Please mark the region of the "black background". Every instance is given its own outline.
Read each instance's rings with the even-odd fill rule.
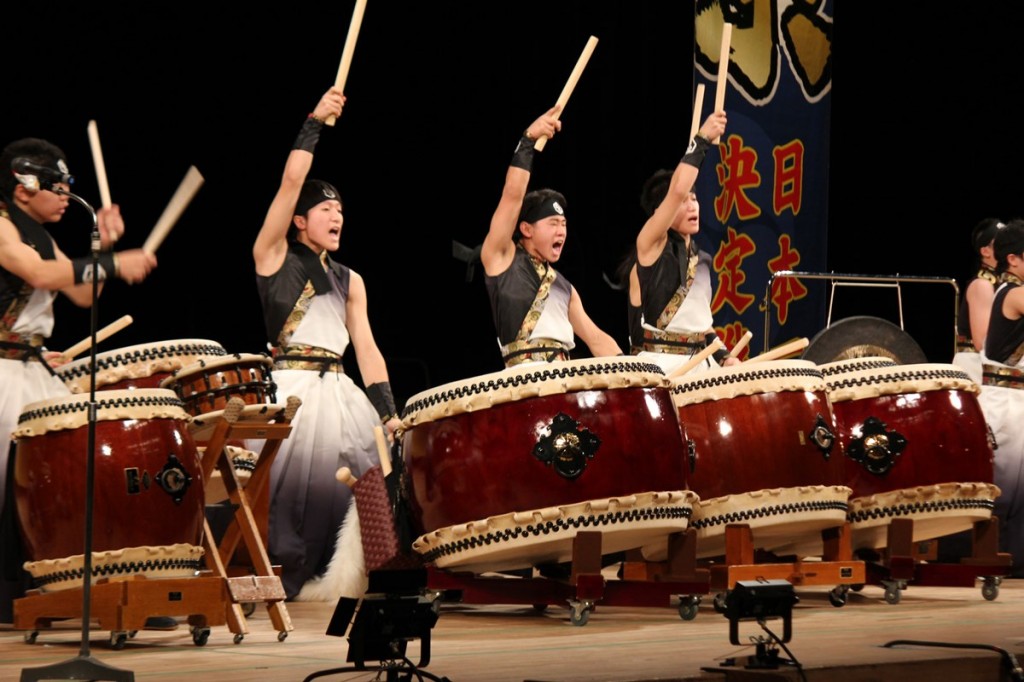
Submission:
[[[539,156],[531,186],[555,186],[569,197],[570,240],[559,267],[576,286],[594,320],[626,346],[625,295],[604,284],[643,222],[637,195],[652,170],[677,162],[689,127],[693,71],[693,4],[657,1],[533,1],[401,3],[369,0],[346,87],[347,106],[336,127],[323,133],[312,173],[339,186],[345,203],[345,226],[337,258],[365,276],[370,319],[400,402],[419,390],[501,369],[480,270],[469,282],[466,266],[452,258],[452,240],[475,248],[483,239],[519,132],[554,102],[590,34],[601,39],[562,117],[564,130]],[[141,3],[104,7],[75,4],[10,3],[3,11],[5,68],[2,108],[4,142],[26,136],[46,137],[66,150],[80,196],[100,204],[86,131],[89,119],[97,121],[111,191],[129,226],[121,246],[141,246],[191,164],[200,169],[206,182],[158,251],[159,267],[142,285],[109,284],[99,303],[100,326],[130,313],[136,322],[101,345],[100,351],[173,339],[212,338],[231,352],[262,353],[266,342],[253,274],[251,247],[301,122],[335,78],[353,7],[352,1],[272,3]],[[832,125],[827,271],[965,279],[971,267],[967,235],[976,221],[989,215],[1010,219],[1020,212],[1019,55],[1013,48],[1022,12],[1008,4],[967,12],[964,5],[846,2],[834,9]],[[953,294],[947,286],[905,290],[906,328],[934,362],[950,361]],[[60,298],[50,348],[63,349],[89,334],[89,314]],[[87,254],[90,228],[86,212],[74,206],[52,232],[68,255]],[[851,312],[894,318],[895,302],[855,293],[862,307]]]

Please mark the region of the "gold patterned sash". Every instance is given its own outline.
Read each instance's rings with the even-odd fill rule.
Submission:
[[[692,354],[704,349],[706,345],[704,333],[699,332],[687,333],[676,333],[658,330],[658,331],[645,328],[641,350],[649,352],[677,354]]]
[[[699,253],[695,250],[689,255],[685,277],[681,278],[681,285],[673,295],[664,309],[658,318],[655,326],[659,329],[665,329],[671,321],[687,296],[695,278],[699,257]]]
[[[1024,389],[1024,369],[1013,367],[1008,367],[983,363],[982,368],[982,386],[996,386],[1005,388]]]

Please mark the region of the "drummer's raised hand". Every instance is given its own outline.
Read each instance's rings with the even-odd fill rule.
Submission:
[[[140,249],[116,252],[116,276],[130,284],[141,282],[157,265],[156,255]]]
[[[561,106],[557,104],[550,109],[532,123],[530,125],[525,132],[528,137],[534,140],[538,140],[542,137],[552,138],[556,132],[561,130],[561,122],[557,117],[560,110]]]
[[[121,215],[119,205],[113,204],[109,207],[101,208],[97,213],[97,221],[100,234],[101,246],[102,250],[109,250],[123,236],[125,229],[125,225]]]
[[[321,98],[311,115],[317,120],[321,121],[325,121],[332,116],[336,118],[340,117],[346,99],[339,87],[332,86]]]
[[[724,134],[727,120],[726,113],[723,111],[710,114],[699,130],[699,134],[707,140],[712,141],[720,138]]]

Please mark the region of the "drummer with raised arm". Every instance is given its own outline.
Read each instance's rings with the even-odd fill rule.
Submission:
[[[485,280],[503,361],[506,367],[525,363],[568,360],[576,335],[585,342],[593,356],[620,355],[621,351],[615,340],[595,324],[586,312],[578,292],[553,266],[560,258],[567,236],[566,200],[562,194],[552,189],[527,191],[537,140],[552,137],[562,126],[557,117],[560,108],[557,104],[529,125],[520,140],[508,169],[502,194],[481,249],[481,259],[486,275]]]
[[[725,130],[726,116],[724,112],[717,112],[710,115],[691,141],[686,152],[674,170],[659,170],[646,181],[640,201],[649,217],[636,238],[637,277],[631,280],[631,298],[637,292],[632,289],[638,287],[641,311],[639,357],[650,360],[669,372],[679,367],[714,340],[711,300],[710,255],[700,250],[694,238],[699,230],[700,206],[692,189],[706,152]],[[740,362],[724,350],[718,350],[692,371],[719,365],[728,366]]]

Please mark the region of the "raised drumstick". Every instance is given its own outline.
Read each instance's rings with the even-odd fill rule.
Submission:
[[[809,340],[805,337],[803,337],[771,349],[760,355],[747,360],[743,364],[779,359],[791,355],[804,349],[809,345]]]
[[[96,336],[96,342],[99,343],[115,333],[125,328],[133,322],[133,318],[129,315],[126,315],[97,331]],[[69,361],[91,347],[92,343],[92,338],[90,336],[73,345],[61,354]]]
[[[703,362],[716,351],[725,347],[721,340],[716,334],[713,342],[709,344],[702,350],[691,358],[686,362],[668,373],[667,376],[670,379],[675,379],[685,374],[695,367]]]
[[[719,112],[724,111],[724,106],[725,92],[727,84],[731,37],[732,29],[732,24],[728,23],[724,23],[723,28],[719,62],[718,78],[716,87],[715,112]],[[711,142],[717,144],[720,138],[717,138]]]
[[[735,345],[730,352],[730,356],[734,358],[738,358],[743,349],[747,346],[752,338],[752,332],[748,330]]]
[[[142,248],[146,252],[154,254],[161,244],[204,181],[203,177],[194,166],[190,166],[189,170],[151,232]]]
[[[566,104],[591,56],[598,42],[598,38],[594,36],[590,36],[575,66],[556,103],[560,107],[556,120],[564,110]],[[537,151],[542,151],[546,145],[548,137],[542,137],[535,142],[534,149]]]
[[[90,120],[87,127],[91,150],[95,168],[101,199],[101,204],[103,208],[109,208],[112,204],[103,157],[98,134],[98,128],[95,120]]]
[[[696,135],[699,129],[702,106],[705,89],[705,85],[702,83],[697,85],[689,139],[692,140]]]
[[[366,5],[366,0],[357,0],[353,12],[336,79],[335,85],[343,92],[345,86],[361,24]],[[337,118],[330,114],[324,123],[329,126],[334,126]]]

